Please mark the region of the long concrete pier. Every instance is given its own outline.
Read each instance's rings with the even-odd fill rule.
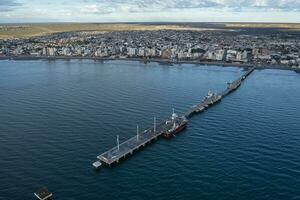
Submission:
[[[137,150],[156,140],[164,133],[172,128],[173,124],[171,123],[171,119],[167,119],[163,121],[157,125],[156,123],[156,119],[154,119],[153,127],[140,132],[137,126],[137,131],[136,135],[121,143],[119,143],[119,138],[117,135],[117,142],[116,146],[101,154],[97,157],[97,161],[93,163],[94,168],[99,168],[103,164],[110,166],[115,163],[117,163],[123,158],[132,154]],[[255,67],[250,67],[252,68],[247,69],[245,73],[240,77],[234,81],[228,84],[225,90],[217,94],[210,93],[198,104],[193,106],[189,109],[183,114],[178,117],[181,118],[191,118],[195,114],[200,113],[220,101],[229,94],[239,88],[243,81],[254,71]]]

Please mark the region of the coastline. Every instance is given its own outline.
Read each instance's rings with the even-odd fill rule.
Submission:
[[[111,61],[115,60],[126,61],[133,61],[144,62],[145,64],[151,62],[155,62],[161,64],[188,64],[209,65],[215,65],[225,67],[234,67],[247,68],[255,66],[253,65],[255,64],[239,63],[227,63],[225,62],[207,61],[184,60],[178,61],[173,61],[168,59],[156,58],[145,59],[141,58],[110,58],[92,57],[70,56],[55,56],[51,57],[47,56],[0,56],[0,60],[47,60],[51,61],[60,60],[84,60],[105,61]],[[256,69],[274,69],[287,70],[291,70],[295,71],[295,69],[291,67],[283,65],[282,65],[281,65],[259,64],[261,65],[256,65]]]

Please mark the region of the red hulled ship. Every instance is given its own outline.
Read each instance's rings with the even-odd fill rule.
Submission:
[[[173,110],[173,112],[172,116],[171,121],[167,121],[166,124],[170,123],[169,124],[171,125],[172,124],[171,128],[170,128],[165,132],[162,134],[164,138],[166,138],[168,139],[172,137],[176,134],[180,133],[182,130],[186,128],[188,120],[187,121],[186,117],[178,117],[176,113],[175,114]]]

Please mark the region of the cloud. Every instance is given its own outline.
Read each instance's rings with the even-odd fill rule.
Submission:
[[[300,1],[298,0],[220,0],[219,3],[223,6],[228,8],[239,9],[248,9],[253,10],[257,9],[270,10],[282,10],[299,11],[300,9]]]
[[[109,6],[101,5],[91,4],[93,5],[88,5],[82,6],[84,7],[80,9],[80,12],[87,14],[106,14],[113,13],[115,11],[113,7]]]
[[[21,4],[13,0],[0,0],[0,11],[11,11],[15,9],[13,8],[17,8],[16,7],[21,5]]]
[[[75,0],[0,0],[0,22],[15,21],[13,22],[30,21],[85,21],[89,22],[92,21],[106,22],[115,21],[173,21],[231,21],[267,21],[282,22],[286,21],[293,22],[300,22],[300,0]]]
[[[101,12],[96,13],[107,13],[124,11],[127,12],[152,12],[179,9],[230,9],[235,11],[242,10],[251,10],[255,11],[262,10],[280,10],[300,11],[300,0],[150,0],[108,0],[85,0],[86,4],[90,3]],[[93,7],[89,10],[93,13]],[[89,9],[85,10],[88,11]]]

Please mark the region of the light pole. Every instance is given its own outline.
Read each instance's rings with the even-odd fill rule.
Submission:
[[[154,117],[154,135],[156,132],[156,117]]]
[[[137,124],[137,141],[139,141],[139,126]]]
[[[118,152],[120,148],[119,147],[119,135],[117,135],[117,146]]]

